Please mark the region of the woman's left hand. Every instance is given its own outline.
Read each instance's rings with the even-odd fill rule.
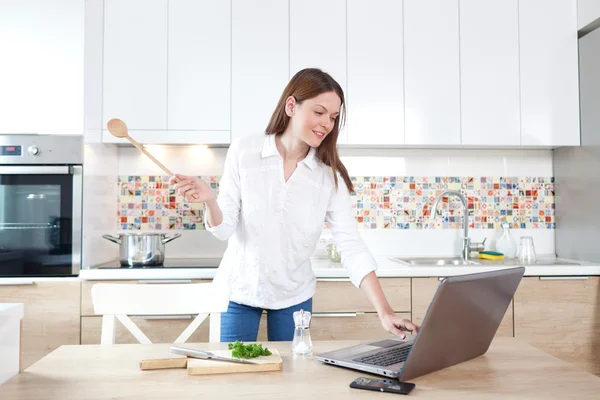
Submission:
[[[383,327],[386,331],[395,335],[402,339],[406,339],[406,334],[401,330],[409,331],[413,334],[418,334],[419,326],[413,323],[409,319],[401,318],[394,313],[390,313],[379,316]]]

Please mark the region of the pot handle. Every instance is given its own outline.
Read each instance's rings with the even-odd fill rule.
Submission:
[[[181,236],[181,234],[175,234],[171,237],[165,237],[163,240],[162,238],[162,243],[163,245]]]
[[[110,241],[120,245],[121,243],[120,237],[116,237],[106,234],[104,235],[102,235],[102,237]]]

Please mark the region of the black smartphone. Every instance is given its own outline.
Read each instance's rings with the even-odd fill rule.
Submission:
[[[350,385],[351,388],[370,390],[383,392],[387,392],[399,394],[409,394],[416,385],[414,383],[402,382],[397,380],[383,379],[370,378],[364,377],[359,377],[353,381]]]

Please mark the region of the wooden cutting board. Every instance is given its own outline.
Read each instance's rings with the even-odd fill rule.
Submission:
[[[187,368],[188,358],[184,356],[177,358],[168,358],[152,359],[140,360],[140,369],[143,370],[171,369],[178,368]]]
[[[282,359],[277,350],[272,348],[269,350],[273,353],[269,356],[262,356],[249,360],[259,364],[247,364],[219,361],[189,358],[187,364],[188,375],[199,375],[218,374],[239,373],[273,371],[281,371],[283,367]],[[231,350],[216,350],[212,353],[219,356],[231,357]]]

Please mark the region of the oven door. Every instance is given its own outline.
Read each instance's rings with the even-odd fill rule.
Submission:
[[[46,276],[71,276],[78,275],[81,261],[81,223],[82,191],[82,166],[0,166],[0,277]]]

